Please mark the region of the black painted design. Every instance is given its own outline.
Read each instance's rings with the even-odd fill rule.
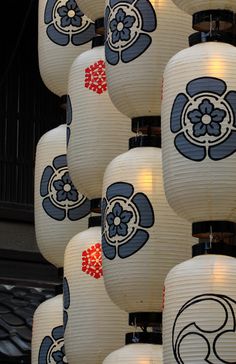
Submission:
[[[157,29],[157,23],[156,14],[151,2],[148,0],[128,0],[118,1],[110,0],[105,12],[106,36],[105,49],[106,59],[109,64],[115,65],[119,62],[129,63],[142,55],[150,46],[152,42],[152,37],[147,33],[151,33]]]
[[[45,168],[42,175],[40,185],[40,194],[42,198],[42,206],[47,215],[56,220],[61,221],[67,218],[72,221],[79,220],[88,215],[90,211],[90,203],[88,199],[77,191],[73,184],[69,175],[67,163],[66,159],[66,155],[61,155],[54,158],[52,165]]]
[[[123,182],[118,182],[111,185],[107,188],[106,195],[102,202],[102,246],[105,257],[111,260],[115,258],[117,254],[121,258],[126,258],[134,254],[138,251],[148,242],[149,236],[147,229],[153,226],[154,222],[154,212],[150,201],[144,193],[134,193],[134,188],[131,184]]]
[[[175,98],[171,112],[170,123],[170,129],[172,133],[176,134],[174,141],[175,146],[179,153],[183,155],[184,157],[197,162],[201,162],[207,157],[215,161],[226,158],[235,153],[236,149],[236,91],[231,91],[227,92],[227,86],[223,80],[211,77],[202,77],[193,80],[188,83],[186,87],[186,94],[180,92]]]
[[[203,363],[216,364],[220,363],[235,364],[235,353],[228,353],[224,348],[229,342],[236,343],[236,301],[227,296],[218,294],[202,294],[191,299],[184,304],[179,311],[175,319],[172,331],[172,350],[177,364],[188,364],[192,361],[194,363]],[[197,347],[195,354],[194,347]],[[208,326],[211,322],[211,328]],[[188,349],[191,344],[191,350]]]
[[[48,0],[45,7],[44,21],[47,26],[46,32],[51,41],[61,46],[67,46],[70,42],[76,46],[82,45],[92,40],[95,35],[95,29],[94,25],[91,20],[86,17],[81,11],[78,6],[75,0]]]

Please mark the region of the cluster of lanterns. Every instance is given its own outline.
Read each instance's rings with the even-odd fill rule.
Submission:
[[[63,292],[39,306],[34,316],[32,348],[32,364],[114,364],[234,363],[236,357],[235,340],[236,300],[236,267],[233,240],[236,219],[235,210],[236,90],[234,23],[236,8],[235,1],[149,0],[39,0],[39,65],[42,78],[49,89],[60,97],[67,112],[67,122],[42,136],[37,146],[35,172],[35,223],[37,243],[44,257],[57,267],[63,269]]]

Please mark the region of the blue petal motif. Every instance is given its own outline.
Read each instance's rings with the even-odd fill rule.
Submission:
[[[119,22],[123,22],[124,18],[125,20],[126,13],[120,8],[116,14],[115,17],[118,23]]]
[[[60,202],[65,201],[67,198],[67,192],[66,192],[63,190],[59,190],[57,193],[57,200]]]
[[[191,143],[187,140],[184,134],[185,133],[181,133],[177,135],[175,139],[175,146],[176,148],[179,152],[181,154],[187,158],[191,160],[199,162],[203,160],[206,156],[206,152],[205,147],[198,146]]]
[[[66,3],[67,8],[70,10],[75,10],[77,6],[77,4],[75,0],[68,0]]]
[[[132,16],[128,16],[130,15],[126,16],[123,22],[124,26],[127,28],[131,28],[135,21],[135,18]]]
[[[65,16],[61,18],[61,26],[64,27],[69,27],[67,26],[71,25],[71,19],[73,19],[68,16]]]
[[[211,136],[219,136],[221,132],[221,125],[215,122],[211,122],[211,123],[207,125],[207,133]]]
[[[67,172],[62,176],[62,180],[64,184],[72,184],[71,177],[70,179],[69,172]]]
[[[198,109],[195,109],[193,110],[189,112],[188,112],[187,116],[193,124],[200,123],[203,115],[202,114]]]
[[[48,0],[45,7],[44,20],[45,24],[48,24],[52,22],[53,20],[53,10],[58,0]]]
[[[65,154],[63,155],[62,155],[55,157],[53,161],[53,165],[55,168],[55,169],[59,170],[58,169],[63,167],[67,167],[67,163],[66,156]]]
[[[112,32],[112,41],[113,43],[117,43],[120,39],[120,32],[118,30],[114,30],[116,31]]]
[[[116,202],[112,210],[112,212],[116,218],[117,217],[120,216],[120,215],[123,210],[120,204],[121,203]]]
[[[118,24],[116,19],[115,18],[113,19],[112,20],[109,25],[112,32],[116,31],[117,30],[117,26]]]
[[[64,277],[63,280],[63,299],[64,309],[68,309],[70,305],[70,291],[68,281],[66,277]]]
[[[54,171],[51,166],[47,166],[44,170],[41,178],[40,187],[40,194],[43,198],[44,197],[49,194],[49,182],[51,178],[54,173]]]
[[[68,218],[72,221],[80,220],[81,219],[87,216],[90,212],[90,202],[87,198],[82,204],[77,207],[73,208],[70,208],[68,212]]]
[[[62,17],[66,16],[68,13],[68,8],[65,6],[61,6],[61,7],[57,9],[58,14]]]
[[[140,227],[146,228],[150,228],[154,223],[154,213],[153,208],[149,200],[145,194],[141,193],[137,193],[132,199],[131,201],[135,204],[137,209],[139,212],[140,219],[139,224]]]
[[[72,35],[71,39],[71,43],[76,46],[79,46],[85,44],[89,42],[91,42],[95,35],[95,25],[94,23],[90,23],[88,27],[82,32],[78,32],[78,33]]]
[[[112,223],[109,227],[109,234],[110,238],[111,238],[117,235],[117,227],[113,224]]]
[[[207,125],[206,125],[201,122],[197,122],[199,123],[194,124],[193,129],[193,135],[196,137],[204,136],[207,132]]]
[[[214,160],[217,161],[225,158],[228,157],[236,152],[236,132],[232,132],[229,136],[228,139],[225,140],[224,143],[214,146],[210,147],[208,153],[209,153],[209,157]]]
[[[67,199],[70,201],[74,201],[75,203],[78,199],[78,193],[76,189],[72,188],[71,190],[67,192]]]
[[[49,197],[48,197],[43,200],[42,204],[45,211],[50,217],[56,220],[61,221],[65,219],[66,215],[65,210],[60,208],[59,208],[52,203]]]
[[[225,99],[227,101],[230,106],[233,113],[233,126],[236,127],[236,93],[235,91],[231,91],[226,94]]]
[[[62,180],[57,180],[53,182],[53,184],[54,188],[58,191],[62,190],[64,186],[64,184]]]
[[[55,327],[52,331],[52,336],[54,339],[56,341],[63,338],[64,336],[64,330],[62,325],[60,326]]]
[[[106,192],[106,196],[108,201],[117,196],[126,197],[126,198],[130,198],[134,191],[133,185],[128,183],[122,182],[118,182],[109,186]]]
[[[142,19],[142,30],[148,32],[154,32],[157,26],[157,22],[156,13],[153,7],[151,2],[147,0],[138,0],[135,5],[141,15]]]
[[[138,229],[135,234],[129,241],[129,242],[118,247],[118,253],[119,257],[123,259],[128,257],[134,254],[138,251],[145,245],[149,238],[149,234],[148,232],[144,230]]]
[[[75,15],[71,20],[71,22],[72,26],[76,27],[80,27],[82,23],[82,19],[81,16]]]
[[[144,53],[150,45],[152,41],[152,39],[149,35],[145,34],[139,34],[139,35],[135,43],[134,43],[129,47],[121,52],[121,60],[125,63],[129,63],[129,62],[134,60]]]
[[[47,363],[47,356],[51,346],[53,345],[53,341],[50,336],[45,336],[40,346],[39,353],[39,355],[38,360],[39,364]]]
[[[120,37],[121,40],[124,41],[128,41],[130,38],[130,29],[124,27],[119,33]]]
[[[117,228],[117,235],[122,236],[126,236],[128,231],[128,225],[122,222],[118,225],[117,224],[116,230]]]
[[[133,215],[133,213],[129,211],[125,211],[127,210],[123,211],[120,215],[120,218],[123,223],[128,223],[131,219]]]
[[[221,123],[224,119],[226,115],[226,114],[225,110],[217,108],[215,108],[211,113],[211,117],[214,122]]]
[[[55,27],[53,23],[49,25],[46,30],[47,35],[51,41],[61,46],[66,46],[69,44],[70,40],[70,38],[68,34],[65,34],[58,31]]]
[[[59,351],[56,351],[53,353],[52,354],[53,359],[57,362],[55,363],[57,363],[61,362],[64,355],[61,351],[57,350]]]
[[[67,125],[70,125],[72,121],[72,106],[71,99],[69,95],[67,95],[66,110],[66,121]]]
[[[207,92],[207,93],[211,92],[216,94],[220,96],[222,96],[226,90],[226,86],[225,82],[220,79],[211,77],[202,77],[193,80],[189,82],[186,88],[188,94],[192,97],[200,93]]]
[[[103,253],[106,258],[110,260],[113,260],[115,258],[116,254],[116,248],[113,246],[107,243],[107,242],[104,236],[102,238],[102,247]]]
[[[181,130],[182,126],[181,122],[182,116],[183,111],[185,106],[188,102],[188,99],[185,94],[181,93],[179,94],[178,94],[174,101],[174,102],[171,113],[171,119],[170,124],[171,130],[174,134],[175,133]]]
[[[115,216],[112,212],[108,214],[107,217],[107,221],[108,225],[112,225],[114,222]]]
[[[199,108],[202,114],[205,115],[205,114],[210,115],[214,108],[214,106],[208,99],[204,99],[199,106]]]

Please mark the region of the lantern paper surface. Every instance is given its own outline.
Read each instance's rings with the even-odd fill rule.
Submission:
[[[91,227],[87,230],[78,234],[72,238],[67,247],[65,252],[64,285],[65,299],[64,303],[65,343],[68,362],[71,364],[77,364],[78,360],[84,364],[101,364],[105,357],[111,352],[117,349],[123,345],[124,336],[128,329],[128,319],[127,314],[123,312],[112,303],[106,292],[104,284],[102,266],[101,241],[101,227]]]
[[[76,0],[77,3],[80,8],[83,12],[87,16],[92,20],[95,21],[96,19],[100,19],[104,17],[105,1],[106,0]]]
[[[86,228],[88,223],[88,215],[90,212],[90,203],[88,199],[76,190],[70,178],[68,170],[66,154],[66,125],[62,125],[51,130],[42,136],[38,143],[36,153],[35,176],[35,224],[36,238],[39,249],[45,258],[57,267],[62,267],[64,262],[64,251],[67,244],[72,236]]]
[[[162,355],[162,348],[160,345],[146,344],[142,344],[130,344],[123,347],[108,355],[102,364],[163,364]]]
[[[171,270],[167,276],[165,283],[165,301],[163,323],[163,337],[164,363],[172,364],[189,363],[195,364],[210,363],[235,363],[236,353],[235,339],[236,335],[235,323],[236,317],[236,294],[235,290],[236,280],[236,259],[221,255],[205,255],[196,257],[178,265]]]
[[[113,102],[119,111],[131,118],[146,116],[160,115],[161,103],[162,75],[166,64],[170,58],[180,50],[188,46],[188,35],[192,32],[191,23],[191,17],[178,9],[171,0],[137,1],[118,1],[106,0],[105,23],[107,36],[105,44],[106,66],[108,82],[108,91]]]
[[[54,364],[63,363],[67,363],[65,354],[64,341],[63,316],[63,299],[61,294],[42,303],[37,309],[34,314],[33,321],[32,346],[32,364]]]
[[[76,187],[90,199],[97,198],[101,198],[103,176],[106,166],[114,157],[128,149],[128,139],[131,134],[131,130],[130,121],[126,117],[119,113],[110,100],[107,90],[107,86],[104,57],[104,46],[98,46],[89,51],[85,52],[74,60],[70,73],[68,90],[71,102],[72,110],[72,122],[70,125],[70,139],[68,147],[68,164],[72,180]]]
[[[39,0],[38,19],[38,52],[40,73],[43,81],[50,91],[60,96],[67,94],[67,86],[69,69],[74,59],[81,53],[91,48],[91,41],[95,33],[94,23],[84,15],[79,8],[75,0]]]
[[[196,45],[180,52],[169,61],[165,69],[162,108],[163,162],[165,194],[170,205],[180,216],[192,222],[216,220],[236,221],[235,199],[236,159],[236,75],[234,64],[236,53],[236,48],[227,44],[215,42],[209,42]]]
[[[172,0],[179,8],[188,13],[192,15],[194,13],[206,10],[215,10],[219,9],[224,10],[236,11],[236,4],[234,0],[197,0],[199,1],[193,0]]]
[[[108,166],[104,175],[102,209],[103,225],[102,238],[104,279],[107,292],[114,303],[127,312],[162,312],[162,291],[165,277],[169,270],[175,265],[191,257],[191,247],[193,240],[191,233],[191,225],[177,216],[169,206],[164,195],[162,175],[161,149],[152,147],[138,147],[130,150],[114,159]]]

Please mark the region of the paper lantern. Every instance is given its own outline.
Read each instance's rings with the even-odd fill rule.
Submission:
[[[162,75],[166,64],[170,57],[180,50],[188,46],[187,38],[191,30],[191,17],[178,9],[171,0],[137,1],[117,1],[107,0],[105,16],[106,37],[105,48],[108,89],[112,101],[119,111],[126,115],[130,118],[134,119],[134,124],[139,123],[144,119],[148,117],[153,117],[152,123],[160,116],[161,106]]]
[[[90,220],[90,225],[89,229],[76,235],[72,238],[67,246],[65,253],[64,280],[64,292],[66,292],[66,298],[64,304],[65,316],[65,343],[68,362],[71,364],[77,364],[78,361],[84,364],[101,364],[105,357],[112,351],[117,349],[123,345],[123,338],[128,327],[128,321],[127,314],[123,312],[112,303],[106,292],[104,284],[102,266],[101,239],[101,227],[95,225],[99,224],[99,217],[92,217]]]
[[[69,69],[74,59],[81,53],[91,48],[91,41],[95,33],[94,23],[84,15],[79,8],[75,0],[39,0],[38,19],[38,46],[39,68],[42,79],[49,90],[60,96],[67,94],[67,86]]]
[[[84,230],[86,228],[88,221],[87,217],[90,212],[90,203],[88,199],[76,190],[70,178],[68,170],[66,154],[66,125],[62,125],[51,130],[42,136],[37,145],[36,153],[35,174],[35,195],[34,199],[36,240],[40,251],[47,260],[58,267],[62,267],[64,260],[64,251],[67,244],[71,238],[77,233]]]
[[[102,209],[103,231],[102,230],[103,265],[105,285],[108,293],[113,302],[123,310],[132,314],[140,312],[145,313],[162,312],[162,291],[165,277],[169,270],[178,263],[191,257],[191,244],[193,240],[191,234],[191,225],[177,216],[167,203],[163,189],[162,172],[161,149],[153,146],[158,145],[155,137],[150,140],[146,137],[140,137],[137,141],[142,143],[143,147],[137,147],[137,143],[134,148],[118,156],[108,165],[104,175]]]
[[[37,309],[34,314],[33,321],[32,344],[32,364],[46,364],[67,363],[65,354],[64,341],[63,316],[62,294],[48,300],[42,303]]]
[[[129,134],[131,136],[130,126],[127,118],[118,112],[110,100],[107,90],[104,56],[104,46],[99,45],[102,41],[102,37],[98,37],[94,42],[98,42],[94,48],[82,54],[73,62],[70,73],[68,91],[70,98],[73,112],[72,121],[70,127],[71,133],[68,148],[68,164],[71,177],[73,182],[78,189],[90,199],[101,198],[103,175],[107,164],[117,155],[127,150]]]
[[[212,254],[197,256],[174,267],[169,273],[165,281],[165,304],[163,314],[163,340],[164,362],[169,364],[184,363],[192,363],[196,364],[209,363],[231,363],[235,362],[236,354],[235,337],[236,333],[235,325],[236,313],[236,294],[235,290],[236,278],[236,262],[235,258],[228,256]]]
[[[148,338],[156,335],[152,333],[131,333],[125,336],[128,337],[129,340],[126,339],[126,346],[119,349],[108,355],[102,364],[163,364],[162,355],[162,347],[159,342],[158,344],[151,343],[151,340],[147,340],[143,339],[143,336]]]
[[[232,27],[232,25],[234,22],[234,15],[232,13],[236,11],[236,4],[234,0],[197,0],[199,1],[191,0],[172,0],[178,7],[189,14],[193,15],[193,28],[197,30],[210,30],[214,32],[214,28],[216,27],[222,30]]]
[[[219,223],[223,220],[221,231],[227,233],[235,229],[230,222],[236,221],[235,199],[236,159],[236,73],[234,63],[236,55],[236,48],[231,45],[220,42],[207,42],[190,47],[180,52],[169,61],[164,72],[164,81],[162,111],[163,163],[165,192],[169,203],[178,215],[195,224],[193,229],[200,234],[205,228],[201,226],[201,222],[211,222],[206,224],[208,234],[212,225],[212,232],[219,227]]]

